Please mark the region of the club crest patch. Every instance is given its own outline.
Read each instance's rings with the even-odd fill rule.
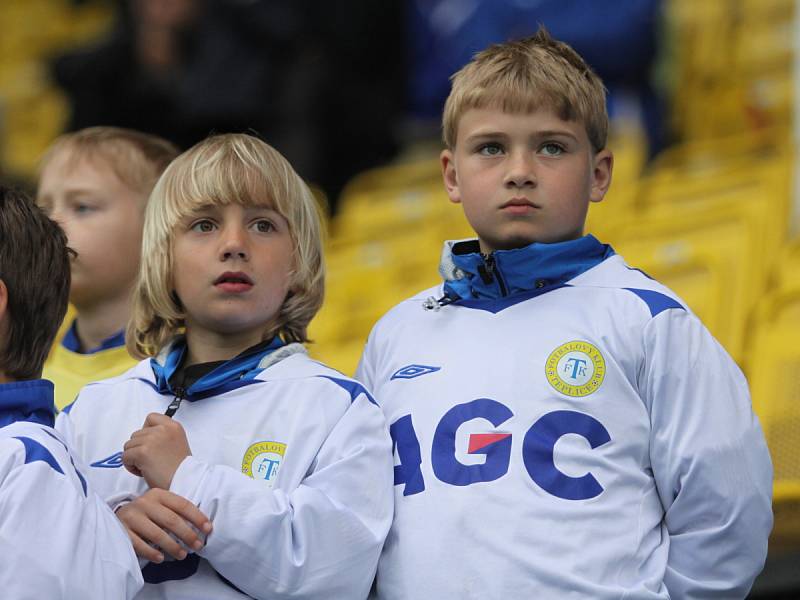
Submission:
[[[249,446],[242,459],[242,472],[252,478],[266,481],[271,488],[277,475],[283,460],[286,448],[286,444],[272,441],[260,441]]]
[[[603,381],[606,368],[603,356],[595,346],[585,341],[571,341],[556,348],[548,357],[545,367],[545,373],[548,380],[554,389],[563,394],[574,397],[581,397],[589,395],[599,388]]]

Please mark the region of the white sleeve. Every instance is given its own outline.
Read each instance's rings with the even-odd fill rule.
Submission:
[[[382,413],[362,391],[327,436],[302,483],[292,491],[274,490],[230,467],[207,464],[191,456],[183,461],[173,479],[171,490],[194,503],[211,519],[214,528],[200,554],[224,577],[252,598],[318,598],[350,600],[366,597],[375,574],[378,558],[393,515],[393,469],[390,438]]]
[[[373,358],[375,329],[372,330],[374,331],[370,334],[359,362],[354,378],[364,385],[367,390],[375,390],[374,356]]]
[[[141,573],[129,539],[124,529],[112,513],[81,479],[66,450],[56,447],[60,442],[24,436],[27,442],[10,437],[0,440],[0,557],[0,587],[5,597],[18,599],[107,598],[111,600],[133,598],[143,585]]]
[[[747,383],[739,368],[694,315],[682,310],[667,310],[653,318],[645,328],[645,364],[641,382],[643,395],[650,409],[652,427],[650,454],[655,480],[665,511],[665,521],[670,539],[668,562],[664,580],[671,597],[680,599],[745,598],[755,578],[763,568],[772,521],[771,499],[772,485],[772,465],[762,430],[752,410]]]

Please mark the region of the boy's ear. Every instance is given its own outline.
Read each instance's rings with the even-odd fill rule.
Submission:
[[[440,160],[445,188],[451,202],[456,203],[460,203],[461,199],[460,194],[455,167],[453,154],[451,150],[445,148],[440,155]]]
[[[7,287],[2,279],[0,279],[0,348],[2,348],[4,343],[3,339],[5,335],[7,327],[8,301],[8,292]]]
[[[4,281],[0,278],[0,351],[4,356],[6,350],[9,325],[8,312],[8,291]],[[10,382],[11,380],[2,369],[2,365],[0,365],[0,383]]]
[[[8,291],[4,281],[0,278],[0,322],[4,319],[7,311],[8,299]]]
[[[598,202],[602,201],[610,186],[612,177],[613,165],[613,155],[611,151],[607,149],[603,149],[595,154],[593,158],[593,163],[592,182],[590,194],[590,202]]]

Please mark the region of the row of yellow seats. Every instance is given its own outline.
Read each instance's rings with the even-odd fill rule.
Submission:
[[[0,21],[3,25],[3,34],[0,38],[0,48],[4,59],[25,59],[31,57],[44,55],[60,47],[85,41],[110,28],[113,18],[113,8],[110,3],[100,2],[88,2],[78,6],[70,0],[3,0],[0,4]]]
[[[747,363],[754,410],[758,415],[769,446],[774,468],[774,496],[775,522],[771,543],[784,544],[797,543],[800,538],[800,347],[797,342],[800,337],[800,287],[795,280],[767,295],[761,303],[753,324],[753,334],[749,340]]]
[[[677,177],[654,175],[639,182],[636,200],[626,213],[608,213],[604,236],[627,260],[670,287],[683,297],[736,359],[742,361],[748,320],[756,304],[766,291],[788,232],[790,161],[782,158],[745,169],[728,166],[717,170],[712,178],[705,173],[698,176]]]
[[[437,231],[423,229],[413,234],[401,234],[367,242],[343,246],[334,245],[328,252],[328,273],[325,303],[320,313],[311,325],[310,333],[320,346],[347,344],[355,339],[363,341],[376,321],[393,306],[405,298],[438,283],[437,266],[442,244]],[[349,372],[352,365],[336,360],[333,366]]]
[[[668,48],[662,74],[671,86],[674,128],[685,138],[711,137],[726,133],[751,131],[768,126],[790,126],[793,113],[794,16],[795,0],[731,0],[703,3],[686,0],[673,0],[667,4]]]

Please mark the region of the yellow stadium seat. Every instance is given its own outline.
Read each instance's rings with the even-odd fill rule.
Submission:
[[[735,360],[741,361],[746,320],[755,299],[750,287],[756,269],[751,255],[754,247],[753,233],[747,223],[735,217],[707,214],[688,222],[675,218],[661,218],[634,223],[613,237],[613,246],[631,265],[640,268],[655,279],[674,290],[704,322],[711,332],[725,347]]]
[[[407,187],[390,190],[376,191],[353,196],[347,204],[342,206],[333,223],[334,234],[338,239],[354,242],[378,239],[405,231],[412,234],[419,229],[435,230],[441,239],[467,237],[472,234],[460,207],[450,202],[440,182],[425,187]]]
[[[769,446],[774,468],[774,504],[775,521],[771,543],[783,544],[800,543],[800,386],[797,381],[800,370],[800,347],[797,342],[800,337],[800,287],[792,290],[782,290],[767,297],[759,309],[753,336],[750,342],[747,362],[754,409],[759,417]]]
[[[340,197],[339,206],[346,207],[350,202],[352,198],[370,194],[377,191],[392,190],[399,188],[425,187],[435,183],[442,185],[441,169],[437,158],[420,160],[386,165],[364,171],[356,175],[345,185]]]
[[[786,242],[781,249],[780,256],[770,282],[771,286],[779,290],[786,289],[800,288],[800,237],[796,237]]]
[[[592,234],[603,242],[610,242],[614,232],[619,230],[622,226],[635,221],[637,216],[636,207],[636,200],[639,194],[639,188],[638,183],[633,181],[619,186],[615,176],[614,183],[605,198],[599,203],[590,203],[584,232]]]
[[[402,300],[438,282],[437,266],[443,242],[436,236],[430,235],[424,229],[413,234],[393,236],[355,244],[332,243],[328,255],[328,276],[325,303],[320,313],[313,321],[310,328],[310,336],[322,346],[350,343],[356,341],[363,343],[375,322],[393,306]]]
[[[689,223],[697,219],[718,218],[735,218],[746,223],[751,232],[753,258],[759,267],[753,271],[749,289],[752,299],[757,299],[766,285],[769,273],[777,259],[788,231],[790,195],[790,166],[788,160],[773,160],[745,170],[725,170],[712,177],[706,175],[673,180],[669,178],[651,177],[643,181],[639,217],[645,219],[670,219]]]
[[[311,357],[349,376],[353,376],[358,365],[364,346],[366,338],[360,341],[354,340],[347,343],[341,343],[337,344],[320,342],[309,344],[308,349]]]

